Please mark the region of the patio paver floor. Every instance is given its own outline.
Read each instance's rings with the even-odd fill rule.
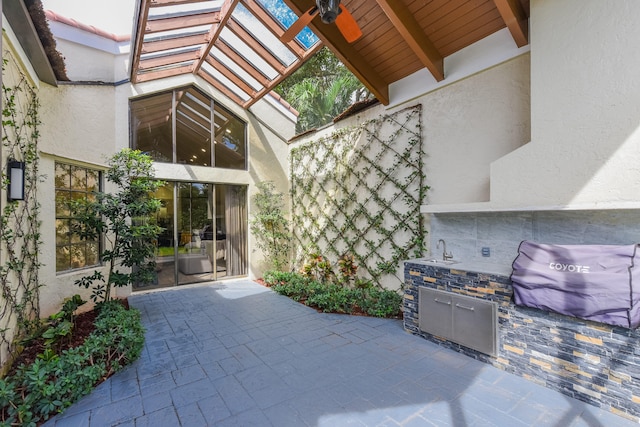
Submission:
[[[152,426],[443,426],[555,426],[621,427],[638,425],[631,421],[472,359],[405,332],[399,320],[319,313],[248,280],[242,280],[133,295],[129,298],[130,305],[139,309],[147,332],[142,358],[97,387],[93,392],[47,423],[47,427]]]

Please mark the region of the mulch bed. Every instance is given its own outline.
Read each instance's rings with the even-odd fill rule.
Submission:
[[[94,309],[76,316],[72,333],[69,339],[62,340],[59,347],[56,349],[58,354],[65,350],[76,347],[84,343],[86,339],[95,329],[95,320],[98,314]],[[22,364],[28,365],[32,363],[37,359],[37,355],[43,353],[45,349],[44,338],[35,340],[25,347],[12,363],[12,367],[8,371],[9,376]],[[129,307],[127,299],[118,300],[127,308]]]

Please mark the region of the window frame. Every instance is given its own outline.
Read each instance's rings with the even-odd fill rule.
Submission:
[[[188,85],[129,98],[129,145],[131,149],[140,150],[150,155],[154,162],[211,168],[242,171],[249,171],[249,150],[248,123],[223,104],[218,102],[212,97],[195,85]],[[178,124],[179,103],[177,99],[177,93],[184,92],[186,97],[190,91],[195,91],[200,96],[207,99],[209,103],[208,107],[210,111],[208,147],[203,148],[202,152],[209,151],[208,162],[189,163],[183,155],[179,161],[180,143],[178,139],[178,127],[185,124]],[[159,158],[148,150],[152,147],[140,147],[138,139],[138,112],[144,108],[136,108],[136,103],[156,97],[160,98],[164,96],[171,99],[170,104],[166,104],[170,114],[169,120],[170,132],[158,132],[171,140],[170,144],[165,141],[166,146],[160,148],[158,152],[161,156],[167,149],[171,149],[171,155],[165,152],[164,159]],[[242,146],[239,150],[242,154],[242,167],[233,167],[233,162],[226,166],[216,164],[219,160],[216,155],[216,118],[221,110],[230,118],[230,122],[238,122],[242,127]],[[191,145],[185,141],[185,148]]]
[[[70,230],[70,224],[75,218],[69,213],[67,207],[67,213],[59,213],[60,204],[68,200],[74,195],[84,195],[85,198],[90,195],[94,194],[103,190],[103,170],[99,168],[61,160],[55,160],[54,165],[55,237],[55,247],[56,275],[65,274],[72,272],[101,267],[103,264],[101,256],[104,246],[104,235],[102,234],[93,242],[88,242],[76,236],[75,242],[73,237],[74,233]],[[59,249],[67,246],[70,254],[73,247],[77,247],[85,245],[84,252],[84,265],[74,267],[71,255],[69,255],[66,269],[59,269]],[[84,189],[75,188],[72,179],[76,170],[80,170],[84,171],[85,176]],[[59,228],[59,221],[68,221],[66,234],[69,238],[63,245],[59,243],[60,233]],[[87,250],[90,243],[96,244],[96,263],[87,264]],[[59,166],[64,166],[67,170],[66,174],[69,180],[64,187],[60,185],[58,171]],[[89,187],[89,172],[95,174],[95,184],[94,188]],[[63,191],[68,197],[59,197]]]

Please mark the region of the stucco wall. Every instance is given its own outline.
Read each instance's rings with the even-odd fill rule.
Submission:
[[[425,163],[428,184],[431,188],[427,195],[426,204],[464,203],[488,201],[490,196],[490,164],[494,161],[525,144],[530,140],[529,54],[528,53],[423,96],[417,99],[423,106],[424,141],[426,154]]]
[[[324,137],[338,129],[356,125],[360,122],[380,117],[387,111],[392,112],[410,105],[422,104],[422,119],[424,144],[426,155],[424,162],[427,183],[430,187],[425,204],[451,204],[485,202],[490,199],[490,172],[492,163],[530,141],[530,56],[528,52],[517,57],[411,100],[405,104],[396,105],[387,110],[381,105],[327,127],[297,140],[293,146]]]
[[[41,133],[39,145],[41,155],[40,170],[44,178],[38,192],[42,215],[41,232],[43,240],[41,258],[43,266],[40,272],[40,278],[44,286],[40,289],[41,301],[41,315],[46,316],[57,311],[65,298],[78,293],[86,300],[90,299],[91,291],[74,285],[74,281],[94,270],[83,270],[57,274],[56,269],[55,185],[54,181],[56,161],[92,168],[103,169],[107,160],[117,149],[115,128],[115,88],[111,86],[85,85],[62,85],[57,88],[47,87],[40,91],[40,103]]]
[[[531,143],[494,163],[491,172],[491,200],[496,207],[543,206],[557,206],[624,207],[637,202],[640,191],[640,82],[637,71],[640,66],[640,50],[636,41],[640,38],[640,26],[636,25],[640,12],[640,2],[629,0],[610,2],[598,0],[532,0],[530,24],[531,60]]]

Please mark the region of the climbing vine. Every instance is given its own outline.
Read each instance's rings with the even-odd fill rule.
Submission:
[[[305,256],[313,252],[323,254],[335,263],[343,255],[352,255],[359,271],[379,285],[391,288],[399,288],[403,280],[398,271],[402,260],[423,255],[425,231],[420,209],[428,188],[425,184],[424,157],[422,137],[421,106],[417,105],[364,123],[358,127],[339,130],[327,137],[307,143],[294,149],[291,154],[292,204],[292,220],[296,247],[295,262],[300,266]]]
[[[14,339],[29,332],[39,317],[39,286],[38,273],[40,266],[38,255],[41,243],[39,213],[40,206],[36,197],[36,189],[39,179],[37,146],[39,134],[39,101],[35,91],[11,55],[6,51],[3,57],[2,113],[2,174],[1,187],[4,195],[0,200],[1,211],[0,222],[0,366],[4,366],[12,356]],[[24,201],[7,202],[6,193],[8,186],[7,165],[10,160],[25,162],[24,193]]]

